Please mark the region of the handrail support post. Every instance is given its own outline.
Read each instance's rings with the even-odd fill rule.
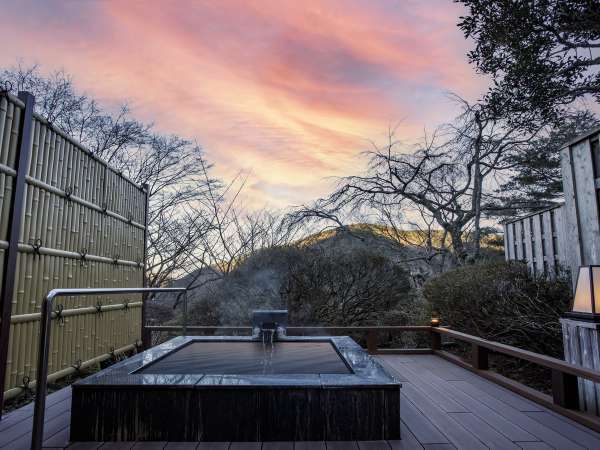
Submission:
[[[568,409],[579,409],[579,394],[578,377],[574,375],[565,373],[556,369],[552,369],[552,390],[553,402],[558,405]]]
[[[477,344],[473,343],[472,346],[472,365],[475,369],[480,370],[489,370],[489,351],[488,349]]]
[[[367,335],[367,349],[369,354],[376,354],[377,352],[377,330],[372,328],[368,330]]]
[[[34,408],[32,431],[32,450],[38,450],[42,448],[46,398],[49,350],[51,330],[51,320],[52,308],[51,308],[53,297],[50,292],[44,299],[41,306],[41,313],[38,352],[38,362],[36,370],[36,394]]]
[[[183,310],[182,317],[183,321],[182,328],[182,332],[183,336],[187,335],[188,305],[188,300],[187,289],[183,294],[184,298],[183,299]]]
[[[432,328],[430,332],[430,336],[431,342],[430,344],[433,351],[437,351],[441,350],[442,346],[442,339],[440,334],[435,331],[432,326]]]
[[[72,289],[53,289],[46,295],[41,305],[41,311],[38,355],[36,373],[36,394],[34,402],[34,409],[31,439],[31,450],[41,450],[43,441],[45,410],[47,387],[47,379],[50,344],[52,313],[52,307],[53,301],[56,297],[65,296],[78,296],[101,295],[120,294],[172,292],[186,292],[187,288],[85,288],[79,289],[76,288]],[[187,309],[187,295],[184,299],[184,308]],[[184,320],[187,321],[186,314]]]

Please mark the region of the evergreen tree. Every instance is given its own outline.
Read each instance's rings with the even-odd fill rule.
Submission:
[[[560,151],[566,142],[580,134],[600,125],[600,120],[592,113],[588,111],[576,111],[565,116],[562,121],[558,123],[547,131],[531,141],[529,145],[510,155],[508,162],[512,167],[507,181],[503,182],[498,190],[499,198],[496,202],[501,215],[513,215],[517,213],[531,211],[555,204],[562,199],[562,180]]]
[[[600,100],[600,0],[495,0],[455,0],[467,7],[468,15],[461,18],[459,25],[466,37],[475,40],[476,47],[467,55],[479,72],[493,76],[493,83],[486,97],[486,102],[494,109],[496,114],[527,125],[532,123],[530,116],[533,112],[541,123],[561,120],[566,106],[584,97]]]

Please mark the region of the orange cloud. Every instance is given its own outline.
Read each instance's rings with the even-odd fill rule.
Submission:
[[[23,3],[6,6],[0,21],[0,38],[4,44],[0,65],[11,65],[18,58],[40,62],[46,70],[63,67],[74,76],[78,86],[111,106],[127,98],[138,116],[155,123],[163,132],[174,132],[199,140],[221,175],[228,177],[243,169],[253,172],[247,200],[254,205],[287,206],[325,193],[331,187],[327,177],[360,171],[358,153],[367,147],[366,138],[377,138],[388,126],[402,119],[401,133],[408,139],[416,137],[425,126],[432,127],[452,116],[454,107],[443,96],[450,89],[472,99],[485,88],[485,80],[478,79],[464,56],[468,45],[455,25],[460,12],[459,6],[446,1],[372,1],[324,0],[307,2],[279,1],[182,1],[126,2],[116,1],[79,3],[75,9],[70,2]]]

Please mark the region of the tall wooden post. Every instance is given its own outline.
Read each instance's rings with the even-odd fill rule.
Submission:
[[[598,350],[600,343],[600,323],[591,322],[569,318],[561,318],[565,359],[569,363],[594,370],[600,370],[600,354]],[[560,380],[558,374],[553,376],[553,385],[558,386],[557,390],[553,388],[554,397],[572,406],[576,399],[579,409],[593,415],[600,415],[600,384],[586,379],[574,377],[577,382],[577,390],[569,384],[572,380]],[[577,395],[577,399],[569,398],[575,395]],[[566,393],[561,398],[561,392]]]
[[[29,167],[33,135],[33,113],[35,102],[34,96],[27,92],[19,92],[19,98],[25,105],[21,119],[17,149],[16,172],[13,183],[13,193],[11,201],[8,226],[9,234],[8,247],[5,254],[2,288],[0,292],[1,315],[0,334],[0,418],[3,405],[9,343],[12,305],[15,284],[18,249],[18,244],[25,200],[26,182],[26,177]]]
[[[146,197],[144,228],[144,245],[142,266],[143,270],[143,287],[149,287],[147,259],[148,253],[148,246],[149,202],[149,185],[144,183],[143,187]],[[149,298],[148,294],[144,293],[142,300],[141,337],[142,341],[142,348],[145,350],[151,347],[151,332],[146,328],[147,314],[147,302]]]
[[[374,329],[369,329],[367,333],[367,347],[369,354],[376,354],[377,352],[377,331]]]
[[[580,266],[600,265],[600,187],[598,165],[600,127],[596,127],[566,143],[561,151],[561,166],[565,206],[564,242],[562,244],[566,254],[566,266],[571,269],[573,287],[575,291]],[[600,370],[600,324],[583,318],[566,317],[561,319],[565,360],[570,363],[594,370]],[[561,398],[561,390],[572,397],[577,394],[579,409],[591,414],[600,416],[600,384],[582,378],[578,378],[578,390],[573,389],[573,380],[561,379],[559,375],[555,375],[558,392],[554,398],[574,405],[574,398]]]

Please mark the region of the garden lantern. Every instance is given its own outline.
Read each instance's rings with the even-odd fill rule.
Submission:
[[[574,298],[572,305],[571,311],[565,315],[568,317],[586,321],[596,322],[600,322],[600,266],[591,265],[589,266],[581,266],[579,270]]]
[[[565,361],[574,365],[587,368],[594,368],[598,359],[598,346],[600,342],[600,265],[591,265],[587,266],[580,266],[571,310],[560,319],[563,337],[563,346]],[[579,409],[595,415],[600,402],[596,396],[596,391],[600,385],[578,378],[579,400]]]

